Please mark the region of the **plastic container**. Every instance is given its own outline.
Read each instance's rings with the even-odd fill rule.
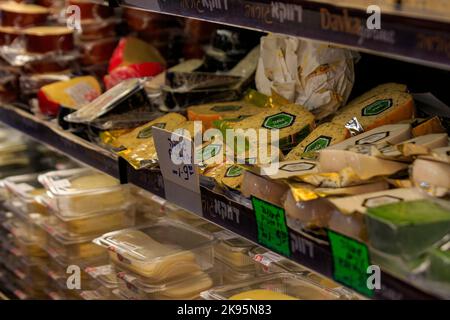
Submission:
[[[251,251],[249,254],[252,258],[253,261],[257,262],[257,266],[261,273],[269,273],[282,272],[299,273],[305,275],[311,272],[304,267],[284,257],[270,251],[262,247],[256,246]]]
[[[215,285],[219,285],[222,283],[221,278],[221,272],[215,269],[204,271],[198,271],[180,279],[170,281],[156,285],[148,285],[141,282],[135,277],[124,272],[119,272],[117,276],[119,284],[119,289],[124,296],[139,300],[192,300],[199,299],[202,291],[209,289]]]
[[[115,271],[112,265],[107,264],[103,265],[94,267],[89,267],[85,268],[85,272],[96,282],[98,286],[95,292],[103,297],[109,297],[113,296],[113,290],[118,289],[118,282]]]
[[[10,197],[17,201],[18,204],[20,204],[19,209],[26,213],[39,213],[43,215],[48,215],[47,208],[41,204],[37,201],[36,197],[45,193],[46,191],[44,187],[37,181],[38,174],[27,174],[18,176],[10,177],[4,180],[4,185],[10,195]]]
[[[245,270],[241,268],[236,269],[229,265],[218,260],[217,259],[216,265],[220,265],[222,269],[223,279],[223,284],[231,284],[240,283],[251,280],[257,276],[256,264],[253,264],[247,267]]]
[[[42,220],[42,216],[37,213],[26,214],[18,210],[13,213],[13,218],[9,219],[3,223],[3,227],[7,229],[14,237],[19,238],[23,242],[31,244],[36,244],[42,247],[45,245],[46,239],[46,235],[44,231],[39,227],[39,224]],[[9,208],[11,206],[4,204]]]
[[[13,218],[3,223],[3,226],[13,235],[12,240],[13,244],[20,252],[20,254],[28,256],[37,257],[44,257],[48,254],[43,250],[43,246],[46,242],[46,238],[44,234],[35,232],[32,234],[28,233],[28,230],[26,225],[18,219]]]
[[[211,300],[301,300],[336,300],[345,298],[337,293],[326,289],[311,282],[298,275],[286,273],[279,273],[258,277],[252,280],[238,284],[221,286],[201,293],[201,295],[204,299]]]
[[[73,233],[79,235],[87,235],[92,234],[97,235],[108,231],[120,229],[132,226],[134,225],[134,220],[135,208],[133,204],[128,204],[121,208],[113,209],[85,215],[68,217],[56,212],[52,219],[55,224],[68,233]]]
[[[221,239],[215,247],[215,257],[226,264],[231,266],[236,269],[247,269],[253,266],[254,262],[249,255],[250,250],[255,247],[255,245],[241,237],[232,233],[222,231],[214,235],[219,235],[224,238]]]
[[[109,255],[113,265],[124,269],[141,280],[141,282],[149,284],[161,283],[177,277],[182,277],[203,270],[211,268],[214,262],[213,247],[215,241],[213,236],[182,223],[166,219],[160,219],[155,224],[108,233],[93,241],[99,245],[109,249]]]
[[[81,236],[76,234],[65,232],[62,230],[58,230],[56,226],[47,222],[42,224],[43,229],[47,232],[48,236],[47,244],[45,248],[49,255],[56,260],[58,260],[62,265],[78,264],[80,260],[94,258],[99,259],[106,258],[107,255],[104,249],[91,242],[96,236]]]
[[[68,217],[78,216],[120,207],[132,201],[128,185],[120,185],[119,181],[105,174],[99,173],[91,169],[83,168],[81,169],[74,169],[50,172],[39,176],[39,180],[50,192],[51,198],[60,215]]]

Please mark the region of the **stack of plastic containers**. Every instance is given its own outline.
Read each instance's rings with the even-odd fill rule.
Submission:
[[[132,226],[134,222],[134,202],[128,185],[122,185],[116,179],[91,169],[83,168],[50,172],[39,176],[39,180],[45,187],[47,191],[47,196],[40,199],[47,205],[51,216],[40,224],[46,235],[46,242],[44,247],[50,258],[46,272],[53,280],[56,289],[52,291],[65,298],[80,298],[79,294],[84,290],[97,289],[98,283],[84,271],[88,267],[103,265],[107,260],[107,251],[91,242],[93,239],[106,232]]]
[[[42,248],[45,242],[45,234],[38,225],[43,218],[48,214],[47,209],[38,203],[37,197],[45,193],[45,189],[37,181],[38,174],[28,174],[8,178],[3,181],[3,186],[6,191],[7,195],[3,205],[9,214],[2,223],[3,228],[9,232],[10,236],[2,241],[3,247],[5,253],[3,257],[5,268],[9,271],[12,276],[9,280],[11,286],[15,287],[14,291],[19,298],[24,299],[37,299],[45,297],[44,289],[48,286],[47,277],[42,271],[42,267],[48,263],[47,254]]]
[[[214,246],[216,242],[215,238],[209,233],[183,223],[170,219],[162,218],[145,226],[126,229],[106,234],[94,240],[96,244],[109,250],[110,261],[117,276],[118,285],[121,295],[130,299],[198,299],[201,292],[209,289],[216,285],[222,284],[222,278],[221,269],[215,265],[214,256]]]

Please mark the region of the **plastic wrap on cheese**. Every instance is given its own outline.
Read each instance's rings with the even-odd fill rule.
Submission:
[[[117,153],[128,161],[133,167],[137,169],[154,164],[157,162],[156,148],[154,142],[152,134],[152,127],[156,127],[171,131],[172,131],[178,128],[186,122],[186,118],[178,113],[169,113],[137,128],[130,132],[118,137],[114,142],[113,146],[117,148]]]
[[[275,92],[290,101],[304,106],[315,115],[317,119],[321,119],[335,112],[346,103],[354,83],[354,68],[353,63],[354,55],[351,51],[297,38],[270,34],[261,38],[260,51],[260,56],[255,78],[257,90],[267,95]]]

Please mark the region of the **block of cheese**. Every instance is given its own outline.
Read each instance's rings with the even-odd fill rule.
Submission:
[[[298,300],[298,299],[280,292],[270,290],[266,289],[255,289],[253,290],[245,291],[234,295],[229,298],[229,300]]]
[[[68,52],[74,49],[74,31],[69,28],[61,26],[41,26],[37,27],[26,28],[23,33],[25,42],[25,47],[27,52],[42,54],[55,51],[62,52]]]
[[[379,93],[366,99],[357,100],[357,102],[351,102],[346,106],[338,111],[338,112],[331,122],[344,126],[355,116],[365,131],[373,129],[386,124],[394,124],[404,120],[408,120],[413,118],[415,114],[415,110],[413,98],[410,94],[398,91],[394,92],[387,92]]]
[[[313,190],[317,193],[327,197],[334,196],[346,196],[357,195],[376,192],[388,189],[390,185],[386,181],[382,180],[370,183],[359,185],[341,188],[316,188]]]
[[[436,133],[444,133],[447,131],[446,130],[443,126],[441,121],[438,116],[420,121],[417,123],[413,123],[412,134],[414,137],[418,137],[418,136]]]
[[[117,152],[120,156],[124,157],[133,167],[137,169],[156,163],[157,159],[156,149],[154,143],[152,135],[152,127],[156,127],[171,131],[181,127],[180,126],[187,121],[185,117],[177,113],[168,113],[150,122],[135,129],[130,132],[118,137],[113,145],[118,147]]]
[[[261,165],[253,167],[252,170],[263,176],[267,176],[271,179],[277,180],[278,179],[283,179],[305,175],[310,174],[319,173],[318,162],[314,160],[304,159],[298,159],[300,160],[285,161],[281,161],[275,169],[269,165]]]
[[[336,150],[324,149],[320,151],[319,164],[322,173],[339,173],[344,170],[348,170],[349,173],[354,173],[356,177],[365,180],[380,176],[388,176],[402,170],[407,168],[407,165],[403,163],[382,159],[355,152],[343,150]]]
[[[430,160],[450,164],[450,144],[449,146],[433,149],[429,155],[421,156],[419,157],[422,159]]]
[[[51,11],[47,8],[39,5],[31,4],[19,3],[15,1],[8,1],[0,3],[1,23],[2,26],[11,26],[19,28],[28,26],[35,25],[43,24],[46,20]]]
[[[413,185],[422,189],[434,196],[438,196],[439,197],[444,196],[450,192],[450,163],[447,163],[422,159],[416,159],[412,165],[411,178]]]
[[[294,146],[300,142],[311,132],[314,127],[314,115],[301,106],[293,104],[270,108],[255,115],[246,118],[240,121],[228,121],[224,120],[219,122],[216,127],[217,127],[223,131],[227,129],[255,129],[259,132],[259,129],[273,130],[271,129],[279,130],[279,147],[282,151],[289,150]]]
[[[347,135],[347,129],[343,126],[334,123],[329,122],[320,125],[316,128],[301,142],[297,146],[293,148],[285,158],[285,160],[297,160],[301,158],[303,154],[316,151],[330,146],[340,142],[346,139]]]
[[[214,121],[218,120],[235,121],[239,121],[246,118],[246,117],[254,115],[264,110],[265,109],[244,101],[234,101],[230,102],[220,102],[188,107],[187,110],[187,116],[189,120],[196,121],[202,121],[206,129],[212,127]]]
[[[362,102],[372,97],[382,93],[403,92],[407,92],[408,90],[406,85],[397,83],[386,83],[377,86],[373,88],[361,95],[355,98],[348,103],[349,105],[352,104],[357,104]]]
[[[205,171],[202,175],[213,178],[219,185],[223,185],[232,189],[240,189],[241,184],[243,180],[244,172],[243,167],[236,165],[223,163],[210,169]]]
[[[101,88],[97,79],[91,76],[83,76],[81,77],[76,77],[69,80],[55,82],[41,87],[38,94],[39,107],[42,113],[49,115],[55,116],[58,112],[61,106],[64,107],[75,110],[98,97],[101,93]]]
[[[440,241],[447,235],[450,229],[450,211],[447,203],[447,208],[444,203],[433,202],[429,200],[418,200],[414,201],[409,201],[392,203],[372,208],[368,208],[366,217],[369,239],[371,246],[384,253],[396,255],[408,258],[416,257],[423,253]]]
[[[121,39],[111,58],[109,63],[108,72],[110,72],[116,68],[120,66],[125,66],[133,64],[149,62],[155,62],[159,63],[165,67],[166,63],[164,59],[158,51],[158,50],[148,43],[144,41],[137,38],[131,37],[127,37]]]
[[[383,143],[396,144],[411,138],[411,126],[408,124],[395,124],[393,125],[386,125],[370,130],[358,135],[345,140],[332,146],[328,147],[328,149],[336,149],[345,150],[352,147],[356,146],[369,145],[374,145]]]
[[[283,196],[289,188],[286,184],[275,180],[271,180],[245,170],[243,180],[241,186],[241,192],[243,196],[247,197],[254,196],[260,199],[267,201],[276,205],[281,206],[282,204],[282,198]]]

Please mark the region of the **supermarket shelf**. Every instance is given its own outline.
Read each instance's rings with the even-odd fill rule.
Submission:
[[[120,179],[119,174],[117,156],[102,149],[70,133],[60,130],[57,125],[40,119],[24,110],[19,109],[13,106],[5,105],[0,107],[0,121],[26,134],[35,139],[52,147],[73,158],[113,176]]]
[[[381,17],[381,28],[377,30],[369,30],[366,26],[366,21],[369,16],[365,8],[345,6],[344,4],[334,4],[330,1],[318,1],[286,0],[278,1],[256,0],[244,1],[236,0],[200,1],[183,0],[179,1],[141,0],[116,0],[123,6],[192,18],[228,25],[243,27],[261,31],[279,33],[328,42],[368,52],[441,68],[450,69],[450,20],[437,16],[426,15],[422,12],[418,13],[399,11],[395,7],[386,9],[382,6]]]
[[[121,179],[122,182],[129,182],[165,198],[163,175],[158,169],[146,170],[135,170],[121,158],[117,159],[106,153],[96,146],[77,137],[57,129],[23,110],[18,110],[11,106],[0,106],[0,121],[15,128],[36,139],[56,148],[80,161]],[[258,244],[258,231],[255,213],[251,208],[224,195],[202,186],[200,192],[202,207],[201,213],[204,218],[244,237]],[[291,254],[288,258],[324,275],[333,278],[333,266],[331,249],[326,239],[319,240],[306,234],[302,234],[290,229],[288,231]],[[433,295],[428,294],[382,271],[381,280],[381,290],[375,290],[373,298],[378,299],[436,299]]]

